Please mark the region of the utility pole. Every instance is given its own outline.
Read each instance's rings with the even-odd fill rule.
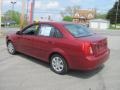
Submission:
[[[1,26],[1,22],[2,12],[2,0],[0,0],[0,37],[2,34]]]
[[[25,16],[24,18],[25,12],[25,0],[22,0],[22,10],[20,20],[20,29],[23,29],[24,21]]]
[[[115,24],[115,28],[117,28],[117,21],[118,17],[119,5],[119,0],[117,0],[117,5],[116,16]]]
[[[34,12],[35,0],[32,0],[30,10],[30,24],[33,23],[34,16]]]
[[[29,10],[29,0],[27,0],[27,7],[26,16],[27,24],[29,21],[29,14],[28,16]]]

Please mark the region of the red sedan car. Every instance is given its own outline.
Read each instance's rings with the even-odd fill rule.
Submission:
[[[108,59],[110,52],[110,51],[107,46],[107,38],[105,37],[103,37],[93,33],[87,28],[81,25],[76,24],[72,23],[68,23],[52,22],[42,22],[40,23],[35,23],[28,26],[22,30],[17,32],[17,33],[11,35],[7,35],[6,39],[7,45],[8,50],[10,54],[15,54],[16,52],[20,52],[25,54],[31,56],[49,63],[53,71],[59,74],[65,74],[69,69],[86,70],[92,70],[100,66]]]

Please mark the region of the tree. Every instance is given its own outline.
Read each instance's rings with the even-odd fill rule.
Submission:
[[[64,16],[63,21],[65,21],[72,22],[73,20],[74,19],[70,16]]]
[[[97,13],[96,16],[97,19],[106,19],[107,14],[105,13],[101,14],[103,13]]]
[[[70,7],[65,8],[65,10],[60,13],[62,17],[69,16],[73,17],[76,12],[80,10],[80,6],[71,6],[73,7],[68,6]]]
[[[117,23],[120,23],[120,0],[118,2],[115,3],[112,9],[109,10],[109,12],[107,13],[107,17],[106,18],[109,19],[112,24],[115,24],[116,21],[116,13],[117,13]],[[117,13],[117,6],[118,6],[118,13]],[[119,6],[118,5],[119,5]]]
[[[8,10],[4,15],[4,17],[2,17],[2,22],[7,21],[15,21],[16,23],[16,24],[20,25],[20,19],[21,13],[20,13],[16,11]],[[26,23],[27,22],[26,18],[26,14],[25,17],[24,22]]]
[[[14,21],[18,24],[20,24],[20,13],[16,11],[14,11],[10,10],[6,12],[5,15],[6,17],[10,17],[8,18]]]

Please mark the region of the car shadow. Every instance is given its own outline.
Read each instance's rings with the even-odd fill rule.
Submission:
[[[69,76],[77,77],[78,78],[87,79],[92,77],[96,75],[96,74],[100,74],[99,73],[104,67],[104,65],[103,65],[98,68],[93,70],[87,71],[76,70],[72,70],[69,72],[68,73]]]
[[[18,53],[17,55],[23,58],[25,58],[25,59],[37,64],[41,65],[47,68],[49,68],[49,64],[43,61],[30,56],[26,55],[22,53]]]
[[[70,70],[66,75],[78,78],[87,79],[92,77],[100,72],[104,67],[104,65],[103,65],[98,68],[94,70],[88,71],[72,70]],[[30,56],[20,53],[18,54],[17,55],[26,59],[32,62],[43,66],[43,67],[50,68],[50,65],[47,63],[43,61]]]

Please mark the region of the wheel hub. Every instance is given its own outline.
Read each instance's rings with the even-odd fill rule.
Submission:
[[[59,57],[54,57],[52,61],[52,65],[55,71],[60,72],[62,71],[64,67],[62,59]]]

